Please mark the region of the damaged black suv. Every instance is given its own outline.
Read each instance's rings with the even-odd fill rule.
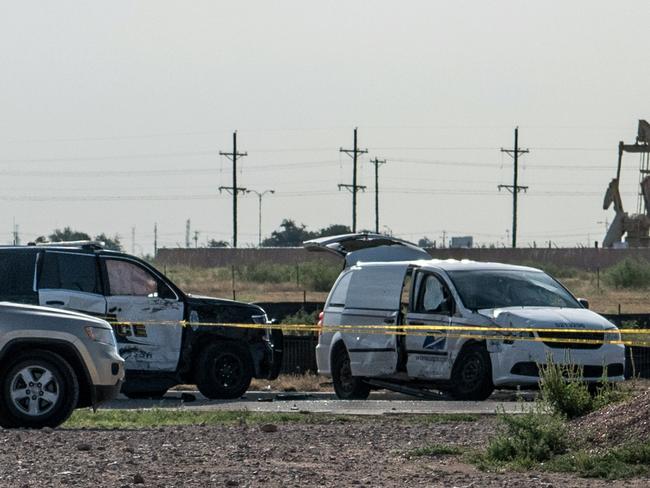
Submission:
[[[262,325],[269,323],[264,310],[255,305],[223,299],[194,296],[185,293],[149,263],[125,253],[104,250],[99,242],[80,242],[6,247],[0,247],[0,300],[68,309],[104,318],[114,324],[120,355],[125,359],[126,377],[122,392],[131,398],[160,397],[171,387],[180,384],[196,384],[201,393],[211,399],[238,398],[248,389],[252,378],[276,379],[280,370],[282,357],[282,333]],[[214,325],[215,324],[261,324],[256,327],[247,328]]]

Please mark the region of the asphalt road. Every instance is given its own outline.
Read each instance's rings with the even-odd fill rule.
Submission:
[[[517,401],[514,394],[497,392],[488,400],[481,402],[455,401],[443,399],[425,400],[388,392],[374,392],[368,400],[343,401],[336,399],[333,393],[311,392],[296,392],[288,393],[249,391],[242,399],[232,400],[208,400],[196,391],[173,391],[167,393],[163,399],[132,400],[122,396],[115,400],[102,406],[101,409],[137,409],[160,408],[180,408],[192,410],[213,410],[269,412],[301,412],[358,415],[453,413],[470,414],[495,414],[501,411],[508,413],[520,413],[531,409],[534,405],[530,400],[534,398],[534,393],[523,393],[523,401]]]

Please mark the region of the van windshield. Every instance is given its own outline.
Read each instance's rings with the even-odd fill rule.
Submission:
[[[461,271],[447,271],[465,306],[472,310],[528,306],[547,307],[581,308],[580,304],[555,280],[546,274],[540,271],[510,270],[465,270]]]

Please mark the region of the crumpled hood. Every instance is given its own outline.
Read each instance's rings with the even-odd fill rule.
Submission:
[[[497,325],[503,327],[580,329],[591,330],[599,330],[616,329],[615,325],[596,313],[588,309],[576,308],[532,307],[509,307],[505,308],[478,310],[480,314],[487,317]]]

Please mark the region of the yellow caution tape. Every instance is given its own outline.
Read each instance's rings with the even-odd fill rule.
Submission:
[[[140,321],[136,322],[120,321],[110,321],[115,327],[141,327],[147,325],[168,325],[197,328],[202,327],[219,327],[224,328],[278,330],[292,332],[315,333],[330,333],[338,331],[343,333],[358,334],[377,334],[406,336],[411,335],[416,336],[443,335],[449,338],[479,338],[483,340],[512,341],[545,342],[579,344],[616,344],[634,346],[650,346],[650,329],[608,329],[546,328],[487,327],[477,326],[447,325],[394,325],[390,324],[378,325],[326,325],[322,326],[306,324],[267,324],[245,323],[203,322],[192,322],[184,321]],[[534,333],[571,334],[602,334],[604,338],[564,337],[546,337],[532,336]],[[621,340],[624,335],[630,335],[632,340]],[[648,341],[639,340],[642,335],[648,335]],[[606,339],[607,335],[615,335],[619,338]],[[530,333],[530,336],[522,337],[520,333]]]

